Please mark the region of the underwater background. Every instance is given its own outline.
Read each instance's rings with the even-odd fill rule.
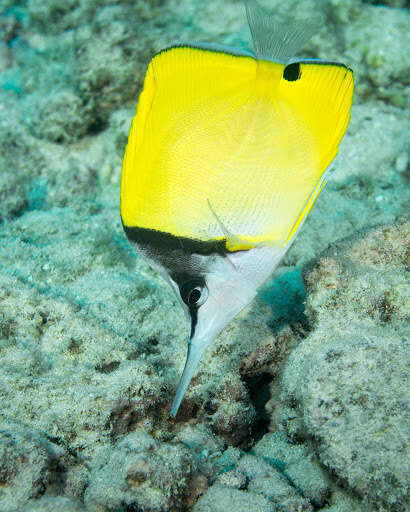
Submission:
[[[199,40],[252,48],[242,2],[231,0],[0,0],[0,512],[137,512],[141,511],[248,512],[356,512],[408,510],[410,470],[409,442],[409,255],[410,13],[407,1],[313,0],[263,1],[276,11],[280,22],[319,11],[326,21],[300,55],[340,61],[354,68],[355,94],[351,122],[334,165],[335,171],[279,269],[253,302],[222,333],[205,354],[185,396],[176,420],[169,417],[170,404],[185,360],[188,325],[171,289],[129,246],[122,229],[119,212],[119,182],[123,152],[147,64],[155,52],[175,42]]]

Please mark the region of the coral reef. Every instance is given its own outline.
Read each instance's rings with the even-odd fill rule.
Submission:
[[[31,500],[22,510],[22,512],[54,512],[58,510],[66,512],[83,512],[84,510],[83,506],[78,502],[69,499],[65,497],[57,497],[45,496],[37,500]]]
[[[181,506],[181,499],[188,489],[188,484],[193,468],[193,458],[187,448],[180,444],[160,443],[144,432],[134,432],[124,437],[113,450],[109,449],[100,453],[93,462],[91,473],[90,482],[85,494],[85,504],[88,510],[95,512],[103,512],[118,509],[122,507],[144,510],[168,510]],[[100,482],[106,482],[103,487]]]
[[[41,496],[46,489],[52,489],[61,490],[61,483],[63,479],[64,468],[68,458],[62,449],[39,432],[32,429],[25,428],[16,423],[1,423],[0,430],[0,482],[1,486],[0,499],[0,510],[19,512],[29,499]]]
[[[247,512],[250,510],[257,512],[275,512],[274,505],[267,499],[261,495],[223,486],[215,485],[198,501],[193,510],[196,512],[223,512],[227,510],[235,510],[239,512]]]
[[[281,23],[294,16],[303,19],[320,11],[324,24],[302,51],[303,56],[338,60],[350,64],[356,75],[356,90],[351,123],[325,190],[274,277],[261,290],[258,298],[223,332],[205,354],[175,420],[167,415],[186,354],[187,324],[175,298],[157,273],[132,252],[123,234],[118,208],[121,162],[129,127],[148,61],[155,52],[174,42],[199,40],[251,47],[242,4],[235,0],[201,2],[197,0],[71,0],[65,3],[57,0],[0,1],[0,512],[114,512],[247,511],[400,512],[408,506],[408,328],[409,306],[408,250],[409,114],[409,12],[406,1],[317,0],[274,2]]]
[[[384,507],[388,510],[403,510],[407,499],[408,485],[408,430],[407,421],[410,398],[408,390],[403,387],[408,369],[409,304],[407,300],[409,285],[406,269],[410,236],[408,221],[403,221],[393,225],[375,228],[333,247],[304,272],[308,293],[307,312],[315,327],[293,352],[286,363],[280,390],[281,405],[276,407],[276,421],[283,426],[293,439],[311,439],[321,463],[340,479],[355,493],[376,507]]]

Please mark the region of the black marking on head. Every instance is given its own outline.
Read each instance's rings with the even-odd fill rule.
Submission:
[[[205,280],[202,276],[196,276],[193,278],[188,279],[190,280],[181,281],[180,288],[180,294],[183,301],[189,308],[199,308],[206,300],[208,296],[208,292]]]
[[[200,298],[201,294],[200,288],[203,286],[202,280],[193,279],[185,283],[180,287],[180,291],[181,297],[185,304],[189,307],[195,307]]]
[[[191,331],[189,334],[189,339],[193,340],[191,339],[194,337],[196,326],[198,322],[198,308],[189,308],[189,315],[191,318]]]
[[[283,73],[283,78],[288,81],[294,81],[298,80],[301,76],[300,63],[298,62],[294,62],[285,66]]]
[[[225,239],[204,241],[183,237],[178,237],[169,233],[137,227],[129,227],[122,225],[129,241],[137,246],[137,250],[141,251],[148,260],[154,261],[164,268],[173,281],[179,288],[181,298],[187,306],[190,314],[191,322],[191,339],[194,335],[198,319],[198,310],[206,299],[208,291],[205,283],[204,270],[200,266],[196,258],[191,257],[196,254],[207,256],[219,255],[224,257],[227,252]],[[195,300],[196,291],[191,298],[190,293],[197,286],[201,287],[206,296],[201,295],[199,301]]]
[[[191,328],[190,339],[194,336],[198,318],[198,310],[202,304],[207,300],[208,292],[206,285],[205,280],[202,276],[196,276],[184,281],[180,281],[180,294],[183,301],[188,307],[189,309],[191,320]]]
[[[198,319],[198,310],[197,308],[193,308],[191,310],[190,308],[191,325],[190,338],[191,340],[194,336]]]
[[[175,250],[182,251],[187,254],[198,254],[205,255],[216,254],[225,255],[227,251],[226,248],[226,239],[216,240],[209,240],[203,241],[192,238],[176,236],[165,232],[145,228],[133,227],[123,226],[128,239],[143,247],[155,249],[162,251],[166,249],[170,251]]]

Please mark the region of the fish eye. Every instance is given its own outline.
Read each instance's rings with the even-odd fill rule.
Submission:
[[[196,308],[200,307],[208,298],[208,290],[203,280],[193,279],[183,284],[180,288],[180,294],[182,299],[189,307]]]

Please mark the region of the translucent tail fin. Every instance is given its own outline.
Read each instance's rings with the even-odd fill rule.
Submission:
[[[316,13],[307,19],[301,20],[288,19],[281,22],[276,18],[275,12],[270,11],[261,6],[256,0],[245,0],[247,18],[253,41],[254,51],[257,58],[276,62],[287,63],[313,35],[323,23],[322,17]]]

